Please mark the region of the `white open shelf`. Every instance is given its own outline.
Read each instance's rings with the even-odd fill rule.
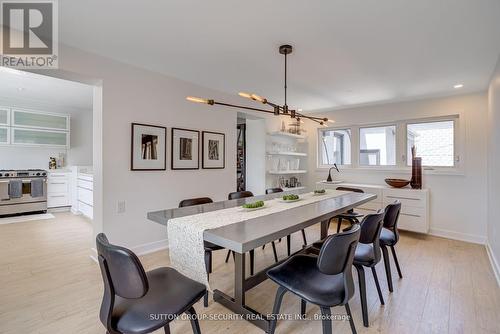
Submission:
[[[281,136],[293,138],[298,139],[306,139],[306,136],[304,135],[299,135],[286,132],[278,131],[273,132],[269,133],[269,135],[274,136]]]
[[[304,157],[307,156],[307,153],[297,152],[292,152],[283,151],[279,152],[269,152],[266,154],[270,155],[274,155],[291,156],[300,156]]]
[[[276,175],[287,175],[298,174],[302,174],[307,173],[307,170],[288,170],[286,171],[268,171],[269,174]]]

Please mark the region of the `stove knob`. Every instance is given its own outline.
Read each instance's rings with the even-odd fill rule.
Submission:
[[[40,176],[40,173],[38,172],[37,171],[36,176]]]
[[[6,178],[7,177],[11,175],[9,173],[5,173]]]
[[[43,171],[42,176],[46,176],[46,174],[48,173],[44,172]]]
[[[2,175],[2,173],[0,173],[0,178]]]

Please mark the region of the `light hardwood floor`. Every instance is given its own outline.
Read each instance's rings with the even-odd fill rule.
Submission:
[[[0,334],[50,333],[106,333],[98,319],[98,313],[102,291],[102,283],[98,265],[89,258],[89,250],[93,243],[90,223],[84,219],[67,213],[57,213],[56,219],[4,225],[0,225]],[[392,294],[388,293],[382,262],[377,267],[386,303],[385,307],[379,304],[371,274],[367,273],[370,328],[363,328],[358,293],[350,303],[359,333],[500,333],[500,291],[495,281],[483,246],[433,237],[404,233],[397,249],[404,276],[402,280],[398,279],[393,265],[395,290]],[[213,321],[205,320],[200,322],[202,333],[263,333],[259,329],[244,321]],[[216,288],[232,293],[232,262],[224,263],[225,251],[216,251],[214,262],[214,272],[210,279]],[[271,282],[267,281],[247,293],[248,304],[262,312],[271,312],[276,286]],[[278,323],[277,333],[321,333],[321,321],[282,321]],[[146,269],[169,265],[167,250],[140,257]],[[207,314],[231,314],[228,310],[212,301],[207,309],[200,302],[196,306],[197,312]],[[281,312],[296,314],[299,309],[299,300],[291,294],[286,294]],[[261,268],[273,262],[271,247],[256,252],[256,266]],[[172,333],[192,333],[188,322],[177,320],[171,325]],[[351,333],[347,322],[335,321],[333,325],[334,333]],[[307,230],[309,241],[319,236],[316,227]],[[320,312],[317,307],[308,306],[308,316],[312,317]],[[283,242],[277,245],[280,256],[286,254]],[[294,246],[299,247],[302,241],[298,233],[294,238]],[[331,313],[344,314],[344,308],[333,308]]]

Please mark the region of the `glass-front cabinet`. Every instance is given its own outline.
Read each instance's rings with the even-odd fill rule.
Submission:
[[[69,142],[69,133],[65,132],[57,131],[49,131],[45,130],[29,129],[13,128],[12,137],[12,144],[27,145],[55,146],[60,146],[64,147],[68,146]]]
[[[67,115],[59,115],[55,114],[43,113],[21,110],[15,110],[15,108],[12,112],[13,117],[12,126],[15,127],[26,127],[44,129],[61,130],[65,131],[69,130],[69,119]]]
[[[70,119],[69,115],[63,114],[56,114],[47,112],[27,110],[12,108],[0,107],[0,145],[38,146],[65,147],[69,147],[70,131]]]

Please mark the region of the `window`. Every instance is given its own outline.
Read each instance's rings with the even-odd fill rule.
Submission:
[[[328,129],[321,129],[319,135],[319,155],[320,159],[319,161],[320,165],[332,165],[335,163],[339,165],[351,165],[351,129],[338,129],[334,130]]]
[[[411,166],[412,160],[411,148],[415,145],[418,157],[422,157],[422,166],[449,167],[454,167],[454,143],[455,133],[453,120],[441,121],[422,123],[407,124],[407,164]]]
[[[396,125],[391,126],[373,127],[360,128],[359,165],[365,166],[396,165]]]

